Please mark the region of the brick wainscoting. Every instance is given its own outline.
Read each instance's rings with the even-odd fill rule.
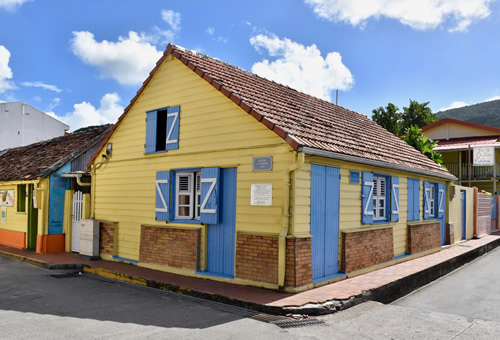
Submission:
[[[198,270],[198,257],[200,246],[200,229],[183,229],[159,227],[141,226],[141,236],[139,262],[164,265],[172,267],[193,270]]]
[[[426,223],[408,224],[408,254],[414,254],[428,250],[441,247],[441,239],[440,222],[424,222]]]
[[[100,222],[100,254],[109,255],[115,255],[114,252],[115,227],[115,223],[109,222]]]
[[[286,243],[286,264],[285,285],[289,287],[299,287],[312,284],[312,263],[311,242],[311,238],[287,238]]]
[[[392,260],[394,256],[393,235],[392,228],[385,228],[342,233],[342,245],[341,270],[348,273],[382,263]]]
[[[236,272],[235,277],[237,278],[274,284],[278,283],[278,237],[237,233],[235,267]]]

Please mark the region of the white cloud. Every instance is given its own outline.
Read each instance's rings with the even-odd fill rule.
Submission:
[[[42,82],[38,81],[34,82],[23,82],[21,85],[28,87],[39,87],[48,90],[53,91],[59,93],[63,91],[57,87],[58,86],[46,84]]]
[[[417,30],[425,30],[435,28],[447,21],[451,21],[455,26],[449,29],[450,32],[462,31],[466,31],[468,27],[474,20],[478,20],[486,18],[490,14],[489,3],[494,0],[378,0],[305,0],[306,3],[312,6],[315,13],[319,16],[326,19],[337,22],[345,22],[355,26],[359,26],[363,27],[370,18],[378,19],[381,17],[385,17],[396,20]]]
[[[462,101],[453,101],[448,107],[444,107],[439,109],[438,112],[440,111],[444,111],[452,109],[454,109],[467,106],[470,105]]]
[[[326,100],[331,100],[330,94],[334,89],[345,90],[350,89],[354,82],[353,76],[348,68],[343,64],[341,55],[337,52],[328,53],[324,59],[319,49],[314,44],[310,46],[305,46],[286,38],[280,39],[274,35],[270,36],[260,34],[251,38],[250,42],[256,49],[265,48],[271,57],[277,57],[274,61],[265,60],[255,63],[252,67],[252,72],[264,77],[289,86],[298,90]]]
[[[171,28],[175,31],[180,31],[181,15],[179,12],[175,12],[171,10],[162,10],[161,15],[162,13],[162,18],[166,23],[170,25]]]
[[[150,37],[130,31],[128,37],[119,37],[117,42],[113,42],[105,40],[99,42],[95,40],[94,35],[90,32],[83,31],[81,32],[73,32],[74,37],[72,41],[72,52],[84,62],[97,67],[104,78],[112,78],[124,85],[137,85],[142,83],[146,78],[158,59],[162,56],[162,52],[157,50],[156,47],[149,42]]]
[[[100,125],[110,123],[115,123],[120,115],[123,113],[124,109],[119,103],[121,99],[117,93],[108,93],[102,97],[99,108],[94,107],[90,102],[84,102],[74,105],[74,111],[66,114],[65,116],[56,118],[70,125],[71,132],[83,127],[94,125]]]
[[[9,11],[14,11],[19,7],[25,3],[30,1],[32,0],[0,0],[0,9],[3,9]]]
[[[498,100],[500,100],[500,96],[496,96],[489,98],[484,101],[485,102],[493,101]]]
[[[211,36],[212,40],[219,42],[226,43],[228,42],[228,40],[222,36],[215,36],[215,29],[212,27],[208,27],[206,33]]]
[[[59,98],[54,98],[47,108],[46,111],[51,111],[60,104],[61,99]]]
[[[0,94],[10,89],[15,89],[16,87],[13,82],[8,79],[12,79],[13,75],[12,71],[9,66],[10,55],[11,57],[10,51],[6,48],[0,44]]]

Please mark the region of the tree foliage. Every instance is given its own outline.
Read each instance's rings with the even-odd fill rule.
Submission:
[[[404,107],[403,109],[401,126],[402,130],[400,131],[405,131],[413,126],[420,128],[427,125],[437,121],[437,117],[431,110],[428,106],[429,102],[421,103],[410,99],[410,103],[409,107]]]
[[[414,125],[406,130],[406,134],[403,140],[429,158],[439,164],[443,163],[442,155],[433,149],[437,146],[437,142],[427,138],[419,127]]]
[[[400,112],[398,107],[391,103],[390,103],[385,107],[380,107],[377,109],[372,110],[372,120],[390,132],[398,136],[399,136],[406,132],[410,127],[415,126],[419,128],[437,121],[437,117],[428,106],[429,102],[421,103],[410,99],[410,105],[407,107],[403,107],[403,112]]]
[[[382,107],[372,110],[373,115],[372,116],[372,120],[376,122],[376,123],[395,135],[398,136],[401,134],[400,128],[401,126],[401,120],[402,116],[400,112],[398,107],[389,102],[386,108]]]

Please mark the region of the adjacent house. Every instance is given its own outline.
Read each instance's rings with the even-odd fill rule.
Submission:
[[[90,191],[90,179],[82,179],[87,163],[97,150],[111,125],[88,128],[59,137],[22,147],[12,148],[0,156],[0,208],[1,212],[0,227],[0,244],[22,249],[26,248],[35,250],[40,253],[64,251],[66,242],[63,230],[65,211],[70,214],[65,197],[67,191],[78,189]]]
[[[421,128],[427,137],[432,139],[438,141],[438,146],[434,149],[442,154],[444,164],[449,171],[457,177],[457,185],[474,186],[481,190],[496,194],[499,189],[498,184],[500,177],[500,168],[498,160],[500,160],[500,129],[493,127],[458,120],[450,118],[445,118]]]
[[[170,44],[166,51],[116,124],[89,166],[92,174],[92,217],[101,222],[101,257],[180,274],[289,291],[298,291],[439,250],[446,242],[447,204],[450,185],[456,177],[363,115],[268,80],[211,57]]]
[[[19,146],[24,146],[41,141],[64,135],[69,130],[69,126],[28,104],[21,102],[12,102],[8,103],[0,103],[0,151],[6,149]]]

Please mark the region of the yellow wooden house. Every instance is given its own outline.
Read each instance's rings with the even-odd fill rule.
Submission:
[[[439,250],[444,243],[455,243],[446,236],[448,190],[454,176],[363,115],[265,79],[214,58],[170,44],[166,51],[116,124],[89,166],[92,177],[92,218],[101,222],[101,257],[180,274],[255,286],[298,291]]]

